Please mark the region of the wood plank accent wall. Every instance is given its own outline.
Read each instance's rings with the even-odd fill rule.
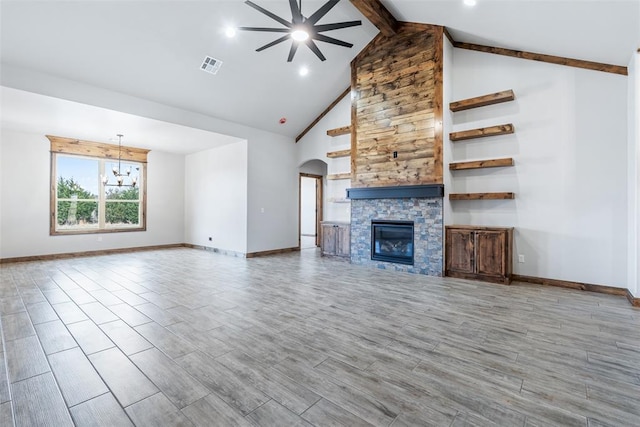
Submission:
[[[397,34],[391,38],[380,34],[352,61],[352,144],[351,155],[352,187],[398,186],[407,185],[438,184],[443,182],[442,161],[442,51],[443,27],[423,24],[400,23]]]

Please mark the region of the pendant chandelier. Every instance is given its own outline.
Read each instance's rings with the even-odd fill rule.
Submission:
[[[121,165],[121,140],[123,136],[122,134],[117,134],[118,138],[118,144],[119,148],[118,153],[118,165],[116,169],[115,165],[112,170],[113,174],[116,179],[116,183],[112,184],[108,183],[110,177],[106,174],[102,176],[102,183],[105,187],[107,186],[120,187],[136,187],[137,183],[138,177],[134,176],[131,176],[131,168],[129,165],[126,170],[122,174]],[[129,183],[126,182],[128,179]]]

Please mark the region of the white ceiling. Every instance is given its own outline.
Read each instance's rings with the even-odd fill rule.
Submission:
[[[377,29],[364,18],[348,0],[343,0],[319,22],[326,23],[361,19],[364,26],[333,31],[326,34],[355,44],[352,49],[317,43],[328,60],[321,62],[305,47],[300,48],[292,64],[286,62],[290,44],[286,42],[259,53],[254,50],[280,36],[263,33],[241,32],[232,40],[222,34],[226,26],[280,26],[275,22],[244,4],[242,0],[174,1],[143,0],[139,1],[61,1],[1,0],[0,5],[0,52],[2,64],[76,81],[112,91],[294,137],[298,134],[350,84],[350,60],[377,34]],[[640,43],[640,0],[595,1],[479,0],[475,8],[464,7],[461,0],[382,0],[399,20],[446,25],[457,40],[621,65],[626,65]],[[253,0],[258,4],[285,18],[290,16],[288,2],[284,0]],[[198,70],[206,54],[225,62],[216,76]],[[302,0],[303,13],[310,16],[324,1]],[[121,131],[116,122],[95,120],[110,135]],[[309,76],[300,77],[297,71],[302,64],[310,68]],[[12,106],[3,99],[3,123]],[[288,119],[284,126],[277,123],[282,116]]]
[[[184,126],[61,99],[5,87],[0,87],[0,97],[2,101],[2,123],[3,129],[22,132],[76,138],[82,140],[117,144],[116,134],[122,132],[124,136],[122,141],[123,145],[162,151],[177,154],[188,154],[240,141],[238,138]]]
[[[446,26],[456,41],[473,43],[624,66],[628,64],[632,55],[640,45],[640,0],[477,0],[477,5],[472,8],[465,6],[462,0],[382,0],[383,4],[391,11],[398,20],[430,23]]]

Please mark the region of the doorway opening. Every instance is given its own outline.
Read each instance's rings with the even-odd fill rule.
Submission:
[[[305,173],[300,173],[299,178],[299,245],[300,249],[315,248],[320,246],[320,224],[322,217],[323,184],[321,175],[317,175]]]

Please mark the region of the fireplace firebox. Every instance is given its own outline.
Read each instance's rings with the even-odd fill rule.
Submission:
[[[411,221],[399,221],[373,220],[371,223],[371,259],[401,264],[414,265],[414,223]]]

